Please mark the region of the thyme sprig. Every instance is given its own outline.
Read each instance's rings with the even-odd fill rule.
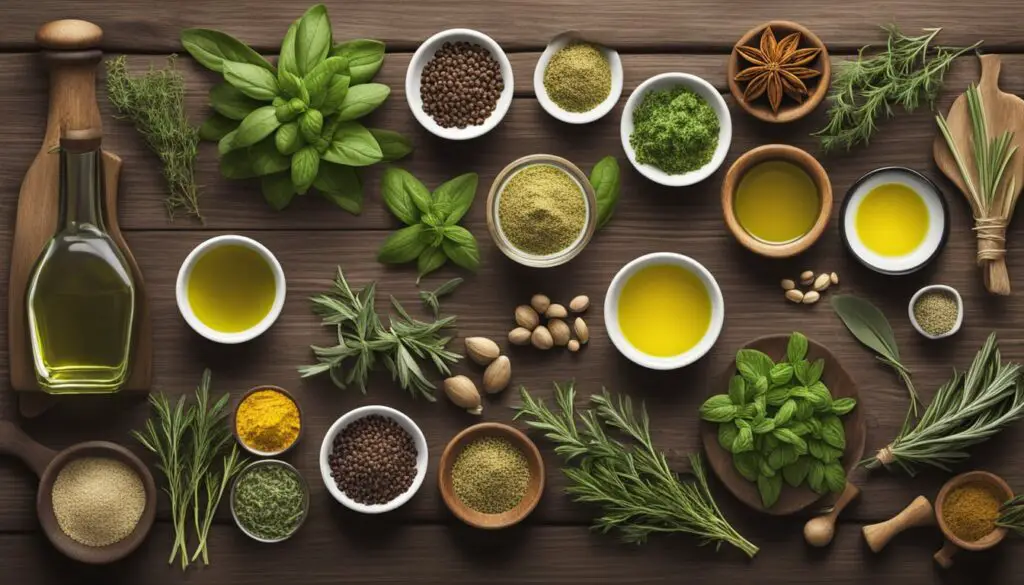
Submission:
[[[701,545],[729,543],[752,558],[760,550],[738,533],[723,516],[710,492],[701,458],[697,455],[690,455],[692,481],[682,481],[669,466],[664,454],[655,447],[650,435],[649,418],[643,406],[636,412],[629,397],[612,398],[607,391],[591,396],[592,409],[574,410],[575,385],[571,382],[563,385],[555,384],[555,401],[560,411],[554,412],[540,399],[533,398],[524,387],[520,391],[522,401],[514,417],[545,433],[545,437],[556,444],[555,451],[570,465],[562,470],[571,482],[567,492],[577,501],[600,507],[603,515],[594,521],[594,528],[604,534],[616,529],[624,541],[639,544],[655,533],[688,533],[697,537]],[[608,435],[607,430],[620,432],[632,440],[627,444]]]
[[[1016,532],[1019,536],[1024,536],[1024,494],[1016,496],[1002,505],[1000,509],[1000,514],[996,524],[1000,526]]]

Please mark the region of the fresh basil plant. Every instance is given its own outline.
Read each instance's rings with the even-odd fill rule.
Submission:
[[[260,178],[264,199],[277,211],[286,207],[296,194],[306,194],[311,188],[352,214],[361,213],[363,197],[362,185],[355,168],[402,158],[411,151],[411,141],[395,132],[366,127],[358,121],[381,105],[391,92],[388,86],[371,82],[384,60],[384,44],[374,40],[355,40],[335,45],[325,6],[315,5],[290,26],[283,41],[276,67],[244,43],[225,33],[207,29],[186,29],[181,36],[183,46],[200,64],[223,75],[224,81],[210,89],[210,102],[215,112],[199,129],[203,140],[218,141],[221,173],[231,179]]]

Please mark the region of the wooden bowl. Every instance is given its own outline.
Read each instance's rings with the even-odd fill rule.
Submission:
[[[830,219],[833,205],[833,197],[831,183],[827,173],[818,161],[807,152],[792,146],[781,144],[770,144],[757,147],[748,151],[738,158],[728,170],[722,185],[721,198],[725,222],[735,238],[745,247],[754,252],[763,256],[775,258],[786,258],[802,253],[817,241],[823,233]],[[735,214],[734,203],[735,194],[745,173],[759,163],[778,160],[795,164],[806,172],[817,188],[820,205],[817,220],[808,232],[795,240],[783,243],[766,242],[751,235],[739,222]]]
[[[439,487],[444,502],[454,515],[470,526],[483,529],[501,529],[517,524],[531,513],[539,501],[543,492],[545,480],[545,472],[542,458],[535,444],[522,432],[508,425],[490,422],[477,424],[461,431],[448,443],[441,457],[439,468]],[[485,514],[469,508],[455,494],[452,479],[452,469],[458,456],[471,441],[486,437],[502,438],[509,441],[522,451],[528,462],[530,478],[526,493],[515,508],[499,514]]]
[[[793,488],[784,482],[779,500],[769,509],[763,506],[756,484],[745,479],[736,469],[732,460],[732,455],[718,443],[718,424],[701,420],[701,438],[710,466],[729,491],[741,501],[753,509],[773,515],[787,515],[803,510],[829,494],[821,495],[804,485],[799,488]],[[821,344],[809,339],[807,359],[811,361],[821,358],[825,363],[822,379],[835,398],[851,397],[859,401],[853,411],[842,417],[846,438],[846,448],[842,458],[842,464],[848,476],[863,455],[866,436],[864,409],[860,402],[857,387],[852,378],[833,353]],[[785,355],[789,335],[773,335],[759,338],[745,344],[742,348],[760,350],[776,360]],[[730,365],[710,391],[709,395],[726,393],[731,378],[736,372],[734,364]]]
[[[746,32],[735,44],[728,61],[728,85],[734,98],[741,108],[754,117],[763,121],[773,123],[785,123],[797,120],[812,112],[823,100],[829,89],[831,78],[831,68],[828,50],[820,38],[804,26],[794,22],[781,20],[774,20],[759,25]],[[790,33],[799,32],[801,36],[799,48],[817,48],[821,51],[817,57],[806,66],[821,71],[821,75],[813,79],[805,80],[809,94],[803,102],[798,103],[784,94],[782,104],[777,114],[773,110],[764,95],[751,102],[744,99],[745,82],[741,88],[740,83],[735,81],[735,76],[750,65],[740,54],[735,47],[747,46],[758,47],[761,34],[769,25],[779,41]]]
[[[944,546],[934,555],[934,559],[944,568],[949,568],[953,563],[953,556],[959,549],[975,552],[989,549],[1000,543],[1006,537],[1007,531],[1004,527],[997,527],[990,533],[976,541],[966,541],[956,536],[949,528],[944,519],[943,512],[945,501],[951,492],[957,488],[970,483],[977,483],[984,484],[993,488],[1000,494],[1004,502],[1014,497],[1012,490],[1005,480],[994,474],[984,471],[972,471],[955,476],[947,481],[940,490],[935,502],[935,515],[939,527],[946,539]]]
[[[232,432],[237,442],[242,449],[247,452],[258,457],[276,457],[284,454],[291,450],[299,442],[302,437],[305,424],[301,407],[299,403],[292,394],[283,388],[272,385],[261,385],[252,388],[242,395],[236,403],[232,412],[231,421],[230,420]],[[246,444],[238,434],[237,425],[237,414],[240,406],[251,394],[263,390],[268,390],[277,392],[285,396],[293,402],[298,410],[299,422],[299,430],[295,439],[287,446],[281,450],[273,452],[264,452],[253,448]]]

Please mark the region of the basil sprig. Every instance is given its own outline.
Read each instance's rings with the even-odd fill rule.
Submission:
[[[264,199],[278,211],[289,205],[295,195],[313,189],[353,215],[362,211],[363,189],[355,168],[400,159],[412,151],[411,141],[396,132],[367,128],[357,121],[380,106],[391,92],[388,86],[371,82],[383,62],[385,46],[380,41],[361,39],[335,44],[325,6],[316,4],[290,26],[281,46],[277,67],[241,41],[220,31],[196,28],[183,31],[180,39],[185,49],[202,65],[223,75],[225,81],[212,87],[209,94],[214,114],[201,126],[200,135],[203,140],[217,141],[222,175],[232,179],[260,178]]]
[[[417,283],[425,275],[440,268],[449,260],[472,272],[479,267],[480,255],[476,240],[472,233],[457,224],[471,207],[477,191],[478,177],[477,173],[467,173],[447,181],[431,193],[422,182],[403,169],[393,167],[386,170],[382,179],[383,199],[390,212],[407,226],[391,234],[383,244],[378,255],[378,261],[387,264],[401,264],[416,261],[418,268]]]
[[[603,228],[611,218],[620,196],[620,172],[617,160],[614,156],[606,156],[595,165],[590,174],[589,180],[595,192],[597,207],[597,228]]]

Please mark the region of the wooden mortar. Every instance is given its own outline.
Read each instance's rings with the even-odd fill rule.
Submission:
[[[945,522],[943,516],[943,509],[946,498],[954,490],[966,484],[975,483],[983,484],[995,489],[999,493],[1003,502],[1012,498],[1014,494],[1008,484],[1000,477],[986,471],[973,471],[958,475],[947,481],[938,494],[935,505],[936,519],[940,529],[946,538],[945,544],[934,556],[935,561],[943,568],[950,568],[953,563],[953,557],[959,550],[974,551],[981,551],[989,549],[1000,543],[1007,534],[1007,529],[998,526],[990,533],[976,541],[966,541],[954,535]]]

